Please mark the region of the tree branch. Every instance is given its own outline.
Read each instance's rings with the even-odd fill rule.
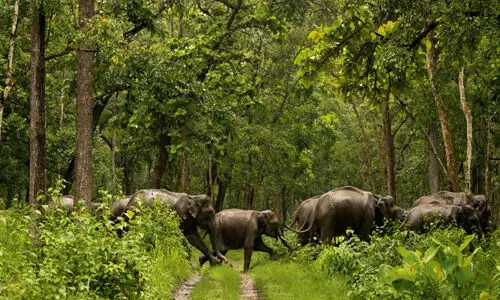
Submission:
[[[427,27],[422,30],[422,31],[414,41],[409,45],[408,46],[409,48],[413,48],[421,42],[428,34],[430,32],[435,29],[438,25],[439,23],[436,21],[432,21]]]
[[[165,1],[160,7],[153,17],[140,23],[130,30],[124,33],[123,36],[124,41],[122,43],[126,44],[129,43],[134,40],[134,39],[137,35],[137,34],[152,24],[153,20],[157,18],[161,15],[162,12],[166,10],[169,4],[169,1]]]

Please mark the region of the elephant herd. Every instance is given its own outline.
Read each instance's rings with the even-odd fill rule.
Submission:
[[[471,195],[461,192],[454,192],[442,191],[416,199],[411,209],[407,210],[397,206],[391,196],[381,196],[350,186],[346,186],[329,191],[322,195],[313,197],[302,202],[298,207],[291,225],[298,224],[299,230],[289,228],[297,233],[298,242],[302,245],[315,241],[328,242],[334,237],[344,234],[349,227],[363,240],[368,241],[373,225],[382,226],[385,219],[398,220],[406,224],[412,231],[421,232],[432,223],[442,223],[446,225],[454,222],[470,233],[475,231],[481,234],[488,230],[491,211],[487,197],[483,195]]]
[[[180,229],[190,244],[202,252],[199,261],[202,266],[208,260],[212,266],[226,260],[225,255],[229,249],[244,249],[244,272],[248,271],[253,251],[267,252],[272,258],[275,252],[262,241],[263,234],[280,240],[288,249],[292,250],[283,236],[283,226],[297,233],[298,244],[304,245],[313,242],[329,243],[333,237],[343,235],[349,227],[363,240],[367,241],[374,226],[384,225],[384,220],[399,220],[407,224],[410,229],[419,232],[424,230],[429,223],[439,221],[445,224],[455,222],[469,232],[475,231],[482,233],[488,229],[490,210],[487,197],[483,195],[470,196],[464,193],[456,193],[444,191],[419,198],[408,211],[396,205],[392,196],[382,196],[350,186],[345,186],[303,201],[296,210],[292,223],[288,227],[281,224],[277,215],[271,210],[258,211],[252,210],[230,209],[222,210],[216,214],[211,199],[206,195],[189,195],[185,193],[177,193],[162,189],[145,189],[137,191],[133,195],[115,201],[111,208],[111,217],[113,222],[118,222],[120,217],[129,222],[127,212],[140,204],[149,208],[156,202],[170,207],[180,218]],[[61,202],[71,214],[75,201],[69,196],[62,196]],[[212,246],[211,251],[198,232],[199,227],[209,235]],[[296,222],[299,230],[291,228]],[[123,233],[120,229],[118,233],[121,237]],[[95,208],[101,204],[94,204]]]

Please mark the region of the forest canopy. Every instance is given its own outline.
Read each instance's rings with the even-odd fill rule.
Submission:
[[[6,208],[25,203],[40,179],[30,178],[29,169],[39,168],[43,181],[38,191],[62,184],[61,193],[86,196],[75,189],[86,184],[94,200],[107,192],[115,196],[128,195],[141,188],[160,188],[192,194],[206,193],[213,198],[217,210],[232,207],[275,210],[285,222],[300,201],[347,184],[380,194],[393,196],[401,207],[409,207],[418,197],[440,190],[462,191],[488,195],[494,212],[498,212],[500,144],[499,110],[500,70],[500,3],[496,1],[397,1],[389,0],[357,1],[149,0],[43,0],[31,1],[7,0],[0,5],[0,114],[0,196]],[[30,113],[36,103],[44,112],[35,127],[38,137],[44,136],[41,167],[30,165]],[[79,159],[90,153],[90,172]],[[85,115],[78,113],[81,103],[87,103]],[[85,150],[85,138],[92,139],[89,149]],[[83,9],[85,1],[92,11]],[[35,102],[41,94],[44,102]]]

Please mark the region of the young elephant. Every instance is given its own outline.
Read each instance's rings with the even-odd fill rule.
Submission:
[[[418,232],[423,232],[425,229],[425,225],[435,222],[447,225],[455,221],[460,226],[464,228],[468,233],[472,233],[474,227],[479,227],[479,220],[472,206],[468,205],[451,205],[435,203],[428,203],[424,204],[421,204],[411,209],[408,213],[406,221],[411,230]]]
[[[224,256],[229,249],[237,249],[244,248],[244,272],[248,271],[250,266],[252,251],[260,251],[269,253],[272,258],[274,251],[264,244],[261,236],[264,234],[271,237],[278,238],[286,245],[287,245],[283,238],[279,220],[277,216],[271,210],[259,211],[235,209],[227,209],[216,214],[216,241],[217,247]],[[200,256],[200,264],[202,265],[209,259],[205,256]]]

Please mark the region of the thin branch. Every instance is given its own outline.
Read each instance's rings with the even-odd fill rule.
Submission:
[[[422,31],[414,41],[409,45],[408,46],[409,48],[413,48],[417,45],[433,30],[437,27],[439,23],[436,21],[432,21],[427,27],[422,30]]]
[[[442,161],[439,156],[437,150],[430,137],[426,130],[417,121],[415,117],[409,110],[406,103],[403,102],[400,98],[395,95],[393,96],[396,98],[403,109],[407,114],[414,122],[420,129],[424,135],[425,135],[433,153],[438,162],[441,167],[444,174],[447,179],[450,180],[448,172]]]
[[[396,136],[397,133],[401,128],[408,120],[409,119],[409,115],[406,115],[405,119],[400,123],[398,127],[397,127],[392,135],[395,136]]]
[[[54,53],[56,54],[49,55],[45,57],[45,61],[47,61],[63,56],[68,54],[76,50],[76,49],[68,45],[66,48],[66,49],[59,53]]]
[[[134,39],[137,35],[137,34],[152,24],[153,20],[157,18],[161,15],[162,12],[166,10],[169,4],[169,1],[165,1],[152,18],[144,21],[136,26],[130,30],[124,33],[123,36],[124,41],[122,43],[126,44],[129,43],[134,40]]]

